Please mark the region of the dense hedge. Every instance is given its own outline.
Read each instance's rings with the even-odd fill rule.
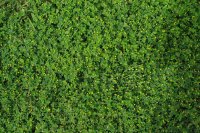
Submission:
[[[192,133],[200,131],[200,93],[199,89],[200,77],[200,4],[198,0],[179,0],[175,1],[163,0],[2,0],[0,3],[0,132],[111,132],[190,132]]]

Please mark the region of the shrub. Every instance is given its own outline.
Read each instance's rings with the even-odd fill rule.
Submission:
[[[199,52],[200,43],[199,39],[200,23],[199,12],[200,6],[198,0],[182,0],[174,1],[162,0],[152,1],[148,0],[144,1],[134,0],[115,0],[111,1],[107,0],[40,0],[15,0],[6,0],[0,3],[0,100],[0,132],[193,132],[198,132],[200,129],[199,99],[200,95],[199,87],[200,75],[200,56]]]

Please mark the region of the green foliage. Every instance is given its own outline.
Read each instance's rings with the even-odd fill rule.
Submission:
[[[199,89],[200,77],[200,42],[199,38],[200,24],[200,3],[196,0],[180,0],[176,1],[162,0],[148,0],[144,1],[136,0],[43,0],[5,0],[0,2],[0,132],[126,132],[189,132],[194,133],[200,130],[200,122],[199,101],[200,93]]]

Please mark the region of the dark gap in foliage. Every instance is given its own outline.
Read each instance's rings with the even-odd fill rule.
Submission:
[[[2,103],[0,101],[0,110],[3,110]],[[0,116],[2,115],[1,113]]]
[[[3,85],[2,83],[3,87],[9,86],[8,85],[8,81],[9,83],[8,79],[3,79],[3,83],[2,81]]]
[[[4,69],[3,68],[2,58],[1,51],[0,53],[0,70]],[[1,46],[0,48],[1,50]],[[1,45],[1,44],[0,43],[0,45]],[[0,77],[1,77],[1,76],[0,75]]]
[[[32,65],[32,70],[34,74],[35,75],[39,74],[39,72],[36,67],[35,64],[33,67]]]
[[[101,50],[101,51],[105,52],[105,50],[103,46],[104,45],[99,45],[99,46]]]
[[[129,66],[135,63],[135,60],[131,58],[130,57],[127,63]]]
[[[0,22],[0,28],[4,27],[3,26],[3,22],[4,21]]]
[[[104,8],[101,4],[98,3],[94,3],[94,5],[98,10],[99,13],[103,13],[102,12]]]
[[[81,71],[80,70],[77,74],[78,81],[79,83],[84,82],[85,78],[84,77],[84,73]]]
[[[38,123],[40,122],[33,116],[31,114],[30,117],[32,120],[32,124],[31,131],[34,133],[35,133],[37,124]]]
[[[104,21],[106,17],[104,13],[103,12],[104,8],[101,4],[100,6],[97,6],[99,16],[100,16]]]
[[[51,23],[51,26],[54,28],[58,28],[58,24],[56,23]]]
[[[58,8],[57,4],[52,3],[51,6],[52,8],[57,9],[58,9]]]
[[[137,60],[137,65],[143,65],[144,64],[144,60],[140,59]]]
[[[87,42],[87,40],[88,40],[86,35],[84,34],[81,35],[82,41],[83,42]]]
[[[124,53],[124,49],[122,45],[118,44],[120,45],[117,45],[117,49],[118,49],[123,53]]]
[[[65,80],[65,78],[63,74],[61,73],[56,72],[55,75],[56,73],[56,78],[60,80]]]
[[[28,11],[27,9],[26,14],[24,17],[29,18],[31,22],[33,22],[33,18],[31,14],[31,11]]]

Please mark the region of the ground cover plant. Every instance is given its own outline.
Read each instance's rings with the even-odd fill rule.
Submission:
[[[200,131],[200,107],[199,102],[200,93],[199,89],[200,77],[200,42],[199,38],[200,24],[200,4],[198,0],[179,0],[175,1],[163,0],[0,0],[0,132],[37,132],[64,132],[123,132],[127,133],[138,132],[189,132],[194,133]]]

